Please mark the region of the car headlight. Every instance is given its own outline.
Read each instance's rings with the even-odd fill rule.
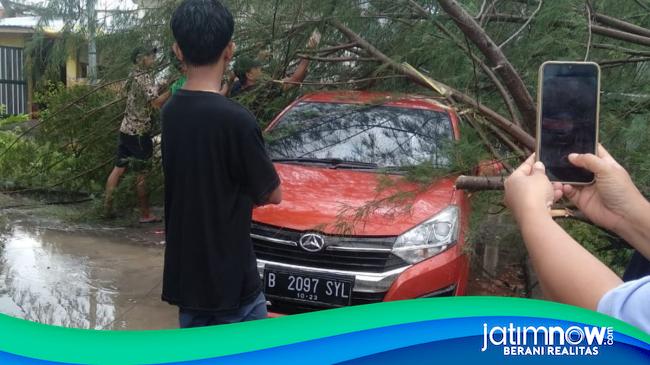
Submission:
[[[436,255],[444,251],[453,245],[457,243],[460,223],[459,220],[459,211],[458,207],[454,205],[450,205],[435,216],[398,237],[394,245],[393,253],[404,260],[412,264],[416,263]]]

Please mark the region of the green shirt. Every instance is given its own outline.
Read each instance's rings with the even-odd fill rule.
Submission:
[[[186,76],[183,75],[171,85],[170,90],[171,90],[171,94],[174,95],[177,91],[183,87],[187,79]]]

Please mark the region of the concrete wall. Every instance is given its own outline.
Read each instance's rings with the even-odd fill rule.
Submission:
[[[0,33],[0,46],[10,47],[25,48],[26,39],[30,34],[23,34],[17,33],[19,34],[7,33]]]
[[[74,55],[68,54],[65,67],[66,71],[66,83],[67,87],[71,87],[77,83],[78,67],[78,63],[76,58]]]

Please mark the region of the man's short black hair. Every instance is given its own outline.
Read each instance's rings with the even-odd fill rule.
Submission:
[[[231,40],[234,30],[234,22],[231,12],[218,0],[184,0],[176,9],[172,15],[171,26],[174,37],[182,53],[187,64],[200,66],[217,62],[224,50]]]

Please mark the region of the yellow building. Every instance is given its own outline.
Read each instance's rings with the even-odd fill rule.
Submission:
[[[4,107],[3,113],[12,115],[32,113],[33,91],[34,82],[26,71],[28,60],[24,52],[25,47],[38,28],[39,18],[31,16],[0,18],[0,102]],[[65,67],[62,71],[61,81],[70,86],[85,82],[87,63],[87,52],[84,59],[84,52],[71,51],[68,56]],[[46,35],[56,38],[63,25],[60,21],[44,27]]]

